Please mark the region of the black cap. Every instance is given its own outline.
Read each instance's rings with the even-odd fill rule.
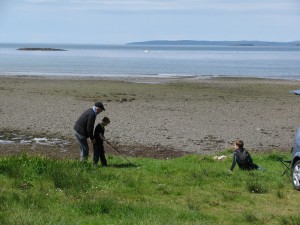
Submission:
[[[97,102],[93,105],[96,107],[101,108],[104,112],[105,110],[105,109],[102,103],[103,102]]]

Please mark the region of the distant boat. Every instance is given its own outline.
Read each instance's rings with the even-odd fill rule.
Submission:
[[[149,50],[147,48],[145,51],[144,49],[144,53],[149,53]]]

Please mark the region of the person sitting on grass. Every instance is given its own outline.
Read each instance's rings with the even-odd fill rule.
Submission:
[[[234,151],[232,164],[230,170],[232,172],[236,164],[238,164],[239,168],[243,170],[249,170],[258,169],[259,167],[255,164],[254,164],[251,156],[249,152],[245,149],[243,148],[244,144],[242,140],[236,140],[234,144]]]
[[[110,143],[104,138],[105,126],[106,126],[110,123],[110,119],[108,117],[104,117],[102,120],[102,122],[97,125],[94,132],[94,136],[96,141],[93,145],[94,152],[93,157],[93,164],[96,165],[98,164],[100,157],[101,163],[103,166],[107,166],[107,161],[105,156],[104,145],[104,141],[108,143]]]

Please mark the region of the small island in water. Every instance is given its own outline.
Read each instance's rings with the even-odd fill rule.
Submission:
[[[27,47],[23,48],[19,48],[16,50],[29,51],[66,51],[68,50],[53,48],[30,48]]]

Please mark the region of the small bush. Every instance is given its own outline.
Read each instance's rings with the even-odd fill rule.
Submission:
[[[280,199],[284,198],[284,194],[282,190],[277,190],[277,197]]]
[[[257,193],[261,194],[266,193],[268,192],[268,188],[261,182],[263,181],[261,181],[256,178],[254,178],[247,182],[247,187],[249,192],[253,193]]]

